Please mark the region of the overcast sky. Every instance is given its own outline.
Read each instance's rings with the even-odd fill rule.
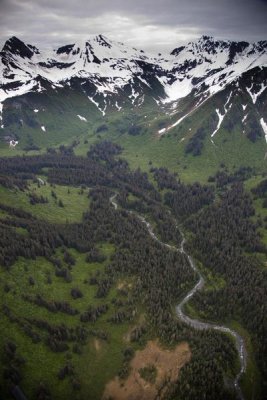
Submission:
[[[180,44],[197,38],[204,34],[227,39],[255,41],[267,38],[267,0],[131,0],[0,0],[0,41],[1,47],[5,40],[12,36],[16,36],[27,43],[31,43],[41,48],[60,45],[86,39],[91,36],[102,33],[111,39],[121,41],[136,47],[154,51],[171,50]]]

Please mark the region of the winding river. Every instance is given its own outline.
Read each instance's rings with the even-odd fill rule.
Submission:
[[[227,327],[208,322],[204,322],[197,319],[193,319],[186,315],[183,310],[185,305],[192,297],[195,293],[203,288],[205,281],[199,270],[197,268],[191,256],[185,251],[184,246],[186,242],[184,235],[182,233],[182,240],[179,248],[163,242],[156,236],[150,223],[142,216],[132,211],[127,211],[131,214],[135,214],[146,226],[151,237],[163,246],[173,250],[178,251],[186,256],[191,267],[197,274],[199,278],[196,284],[187,294],[176,307],[176,312],[179,319],[184,323],[198,330],[205,330],[212,329],[229,334],[234,338],[237,351],[238,351],[240,362],[240,369],[234,380],[234,387],[240,400],[245,400],[239,383],[242,375],[246,371],[247,355],[244,340],[237,332]],[[110,197],[110,201],[116,211],[118,209],[118,205],[115,199],[116,199],[117,194]]]

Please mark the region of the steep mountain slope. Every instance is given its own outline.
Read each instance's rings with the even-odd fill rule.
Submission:
[[[267,40],[256,43],[220,41],[206,35],[196,41],[175,49],[169,54],[152,55],[110,40],[101,35],[80,43],[71,44],[52,50],[42,51],[13,37],[6,42],[0,54],[0,100],[2,149],[9,145],[28,150],[62,144],[78,136],[101,131],[101,125],[107,125],[110,136],[117,132],[134,136],[146,134],[156,139],[168,133],[177,135],[185,154],[201,155],[202,151],[207,145],[218,146],[220,132],[237,133],[242,141],[244,136],[250,145],[259,141],[264,143],[267,138]]]

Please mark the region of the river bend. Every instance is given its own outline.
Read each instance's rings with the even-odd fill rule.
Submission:
[[[190,266],[197,274],[199,279],[195,286],[191,289],[176,307],[176,314],[181,321],[191,327],[198,330],[205,330],[212,329],[229,334],[234,338],[240,361],[240,369],[234,380],[234,387],[240,400],[245,400],[240,385],[240,379],[246,369],[247,359],[247,355],[244,340],[242,336],[234,330],[224,326],[213,323],[201,321],[197,319],[193,319],[186,315],[184,309],[185,304],[192,298],[195,293],[203,288],[205,281],[199,270],[197,268],[191,256],[186,251],[184,247],[186,241],[182,232],[180,231],[182,235],[182,240],[179,248],[163,242],[156,236],[150,223],[142,216],[132,211],[128,211],[129,213],[137,216],[146,226],[151,237],[163,246],[175,251],[177,251],[183,254],[187,257]],[[116,210],[118,209],[118,205],[115,199],[117,195],[116,193],[109,198],[111,203]]]

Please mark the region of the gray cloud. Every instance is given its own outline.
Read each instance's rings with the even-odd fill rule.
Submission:
[[[11,36],[15,35],[27,42],[42,47],[50,45],[54,46],[87,38],[91,35],[102,33],[112,39],[122,41],[136,47],[154,50],[172,49],[182,42],[186,42],[196,38],[203,34],[212,35],[219,38],[227,38],[235,40],[245,40],[254,41],[266,38],[267,28],[267,0],[143,0],[128,1],[124,0],[77,0],[73,1],[63,0],[0,0],[0,30],[2,43]]]

